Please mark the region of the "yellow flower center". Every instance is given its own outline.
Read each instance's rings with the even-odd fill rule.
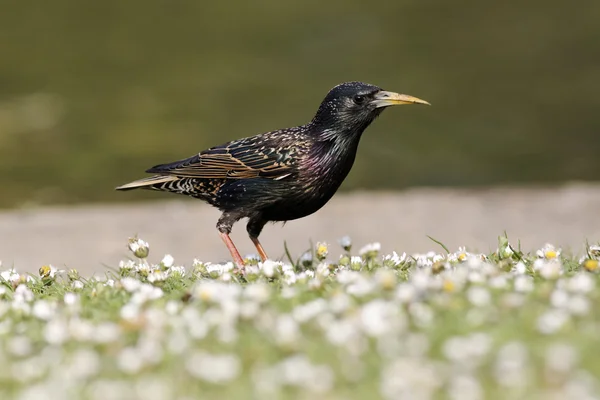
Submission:
[[[450,280],[445,280],[443,283],[443,290],[446,292],[453,292],[455,289],[455,283]]]
[[[210,301],[211,299],[211,295],[210,291],[206,290],[202,290],[199,297],[202,301]]]
[[[586,270],[591,271],[596,271],[598,268],[599,264],[597,260],[589,259],[588,259],[584,261],[583,265]]]
[[[467,257],[468,256],[464,253],[460,253],[457,258],[460,261],[464,261]]]
[[[394,273],[390,271],[386,271],[381,278],[381,284],[382,288],[386,290],[389,290],[393,289],[396,285],[396,277]]]
[[[557,254],[555,250],[546,250],[544,254],[546,259],[553,259],[557,257]]]
[[[41,277],[47,277],[50,275],[51,271],[51,270],[50,266],[46,265],[44,265],[39,269],[39,273]]]
[[[328,250],[327,246],[322,244],[317,247],[316,254],[318,258],[323,258],[327,256]]]

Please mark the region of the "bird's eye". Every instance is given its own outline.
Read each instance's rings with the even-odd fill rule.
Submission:
[[[364,95],[356,95],[355,97],[354,95],[353,101],[358,105],[360,105],[364,103],[366,98],[365,97]]]

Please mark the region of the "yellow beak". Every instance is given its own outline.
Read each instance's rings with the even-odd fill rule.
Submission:
[[[426,101],[409,95],[401,94],[393,92],[385,91],[381,91],[375,94],[373,103],[375,104],[377,108],[382,107],[397,105],[408,104],[421,104],[430,105],[430,103]]]

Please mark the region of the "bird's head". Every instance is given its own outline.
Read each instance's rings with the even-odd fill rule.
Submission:
[[[376,86],[360,82],[346,82],[332,88],[322,102],[314,118],[312,123],[319,128],[325,138],[333,138],[340,135],[346,136],[355,134],[359,136],[364,130],[386,107],[405,104],[430,104],[425,101],[411,96],[383,90]]]

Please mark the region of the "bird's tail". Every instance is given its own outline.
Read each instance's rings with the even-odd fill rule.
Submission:
[[[157,175],[138,180],[116,187],[116,190],[130,190],[138,188],[155,189],[156,185],[160,185],[165,183],[179,180],[180,178],[176,176],[166,175]]]

